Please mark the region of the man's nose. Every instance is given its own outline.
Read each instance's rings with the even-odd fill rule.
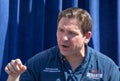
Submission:
[[[67,35],[63,35],[63,40],[65,41],[69,40],[69,36]]]

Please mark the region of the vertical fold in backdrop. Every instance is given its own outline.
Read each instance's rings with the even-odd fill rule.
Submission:
[[[5,39],[4,53],[3,54],[2,67],[0,79],[2,81],[6,81],[6,77],[7,79],[6,75],[7,77],[6,72],[5,74],[4,69],[8,62],[13,58],[17,56],[16,51],[16,38],[18,25],[17,24],[17,9],[18,1],[17,0],[13,0],[9,2],[8,1],[9,7],[8,18],[7,33]]]
[[[117,30],[118,36],[118,41],[117,39],[118,43],[118,48],[117,46],[118,54],[118,60],[117,60],[120,66],[120,0],[118,0],[117,4],[118,2],[117,7],[118,10],[117,13],[118,11],[117,16],[117,24],[118,30],[117,28],[118,32]]]
[[[8,22],[9,8],[9,0],[0,0],[0,77],[1,75],[1,71],[3,59],[4,49],[6,37],[7,30]]]
[[[118,31],[120,32],[120,30],[118,30],[117,21],[118,21],[117,13],[119,9],[118,7],[117,9],[117,4],[119,0],[113,0],[115,1],[111,0],[110,1],[108,0],[100,0],[99,3],[100,4],[99,7],[99,13],[100,11],[99,16],[99,24],[100,40],[100,51],[108,56],[114,60],[117,65],[118,63],[118,55],[119,55],[118,51],[120,48],[118,48],[118,33],[119,35]]]

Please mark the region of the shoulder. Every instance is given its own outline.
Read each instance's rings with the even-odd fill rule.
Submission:
[[[58,50],[58,46],[53,46],[55,47],[52,47],[48,49],[38,53],[38,54],[35,55],[26,62],[26,66],[30,68],[32,68],[36,67],[37,70],[37,67],[42,67],[46,66],[50,61],[51,63],[51,60],[55,60],[57,57],[57,55],[59,51]]]
[[[96,61],[94,60],[99,61],[97,62],[101,64],[102,65],[104,64],[107,65],[105,64],[117,66],[113,60],[111,58],[104,54],[90,47],[88,47],[88,50],[90,55],[92,59],[92,61]]]
[[[42,61],[42,62],[46,61],[51,58],[55,58],[55,57],[58,52],[58,46],[53,46],[55,47],[52,47],[41,52],[40,52],[32,57],[32,58],[29,59],[28,62],[30,61],[31,62],[35,62],[33,61],[37,62]]]
[[[103,74],[105,80],[109,80],[108,79],[111,81],[119,81],[120,77],[119,79],[120,75],[119,76],[120,73],[119,68],[117,64],[115,64],[115,62],[110,58],[104,54],[89,47],[88,48],[88,53],[90,54],[88,54],[90,57],[90,66],[91,64],[93,68],[97,68],[101,74]]]

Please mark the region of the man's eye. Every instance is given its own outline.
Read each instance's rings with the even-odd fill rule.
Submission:
[[[65,31],[62,29],[58,29],[58,31],[63,32]]]
[[[69,34],[73,35],[77,35],[77,33],[73,32],[69,32]]]

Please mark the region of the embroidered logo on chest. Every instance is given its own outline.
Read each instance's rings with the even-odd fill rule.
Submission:
[[[93,70],[90,72],[88,72],[86,76],[89,78],[94,79],[99,79],[103,78],[103,74],[99,73],[98,70]]]
[[[42,71],[47,72],[59,72],[61,71],[57,68],[46,68]]]

